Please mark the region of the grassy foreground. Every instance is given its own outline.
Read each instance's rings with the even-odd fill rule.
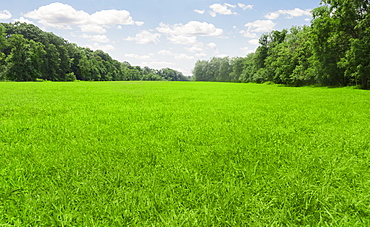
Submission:
[[[361,90],[317,88],[286,88],[274,86],[248,84],[173,82],[83,82],[79,83],[0,83],[0,226],[247,226],[370,226],[370,92]]]

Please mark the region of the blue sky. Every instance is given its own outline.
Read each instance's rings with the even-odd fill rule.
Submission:
[[[11,0],[2,2],[0,9],[0,22],[12,22],[17,21],[33,23],[45,31],[53,33],[81,46],[93,49],[101,49],[120,61],[127,61],[134,65],[146,66],[159,69],[169,67],[180,71],[189,76],[197,60],[208,60],[212,57],[229,57],[245,56],[256,49],[260,35],[266,32],[310,24],[311,17],[309,12],[320,5],[320,0],[231,0],[227,1],[209,0],[83,0],[63,0],[57,1],[43,0],[39,1],[19,0]]]

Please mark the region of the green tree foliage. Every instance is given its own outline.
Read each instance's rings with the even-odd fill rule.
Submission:
[[[218,58],[214,57],[209,62],[207,61],[198,61],[195,66],[193,70],[193,76],[195,80],[202,81],[221,81],[225,82],[230,81],[234,81],[233,78],[235,77],[239,77],[234,74],[232,74],[233,70],[233,66],[229,57],[222,58]]]
[[[0,25],[0,80],[3,80],[3,73],[5,70],[5,59],[6,55],[3,53],[5,48],[7,44],[6,39],[5,27],[4,27]]]
[[[232,59],[231,64],[232,69],[230,75],[232,81],[237,82],[242,81],[241,76],[243,72],[246,67],[244,58],[239,57],[237,58]]]
[[[126,62],[122,63],[113,59],[106,53],[100,50],[93,51],[91,49],[79,47],[75,44],[68,43],[66,40],[51,33],[45,32],[33,25],[18,22],[14,23],[0,23],[0,80],[33,81],[37,79],[56,81],[68,81],[79,80],[100,81],[123,80],[190,80],[178,71],[171,69],[154,70],[147,67],[142,68],[137,66],[132,66]]]
[[[356,85],[359,82],[362,88],[369,88],[370,58],[370,14],[370,0],[323,0],[330,14],[326,16],[323,20],[334,21],[332,32],[342,38],[336,43],[344,46],[340,51],[341,58],[337,65],[344,70],[344,75],[348,78],[355,81]],[[340,42],[342,39],[345,45]]]
[[[25,39],[22,35],[14,34],[8,40],[9,46],[12,47],[10,53],[6,59],[7,67],[5,73],[9,80],[20,81],[33,81],[41,77],[41,67],[43,62],[42,57],[47,53],[44,51],[44,47],[41,43],[30,40]]]
[[[327,86],[339,86],[358,85],[363,88],[369,88],[370,58],[370,18],[369,14],[370,0],[322,0],[322,5],[312,11],[313,19],[311,26],[294,27],[289,30],[273,31],[262,35],[259,40],[259,45],[255,52],[245,57],[240,57],[229,60],[214,58],[208,61],[198,61],[195,65],[193,72],[194,79],[200,81],[219,81],[252,82],[260,83],[270,81],[275,83],[299,86],[313,84],[319,84]]]
[[[199,81],[210,81],[211,79],[212,78],[207,78],[208,72],[207,74],[208,66],[208,61],[202,60],[204,61],[200,61],[198,60],[195,65],[193,71],[193,76],[194,80]]]
[[[314,66],[317,71],[317,75],[316,79],[322,84],[327,85],[344,85],[346,82],[344,76],[344,70],[342,70],[338,67],[338,63],[342,57],[344,57],[346,49],[348,49],[348,38],[343,34],[341,34],[337,31],[335,19],[331,17],[331,13],[328,6],[322,6],[313,10],[313,15],[314,19],[312,24],[313,32],[312,40],[313,46],[314,60]]]
[[[273,31],[266,37],[268,38],[266,44],[267,52],[267,56],[264,60],[264,64],[266,81],[272,81],[276,83],[281,83],[280,75],[279,73],[280,65],[279,65],[277,60],[281,57],[283,47],[285,46],[281,43],[286,43],[287,31],[288,30],[284,30],[282,31]]]
[[[160,70],[155,73],[159,76],[158,79],[158,80],[162,80],[175,81],[185,81],[189,79],[186,77],[181,73],[175,70],[169,68],[165,68]]]

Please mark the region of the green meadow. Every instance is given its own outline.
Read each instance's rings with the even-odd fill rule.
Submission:
[[[345,88],[299,88],[252,84],[186,82],[119,82],[23,83],[8,82],[0,84],[0,226],[370,226],[370,91]]]

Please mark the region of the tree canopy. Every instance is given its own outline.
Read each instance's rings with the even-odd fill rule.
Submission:
[[[120,62],[114,59],[106,53],[100,50],[94,51],[88,48],[84,48],[68,42],[64,39],[52,33],[48,33],[31,24],[21,23],[18,22],[14,23],[0,23],[0,80],[21,81],[33,81],[38,80],[63,81],[84,80],[91,81],[146,80],[167,80],[171,81],[180,80],[189,80],[189,77],[184,76],[181,72],[169,68],[157,70],[146,67],[133,66],[127,62]]]
[[[370,58],[370,0],[322,0],[321,6],[312,11],[313,19],[310,26],[294,27],[289,30],[275,31],[261,35],[259,45],[255,52],[245,57],[237,58],[213,58],[208,61],[198,61],[195,66],[193,72],[194,79],[200,81],[221,81],[254,82],[260,83],[270,81],[276,83],[298,86],[314,84],[320,84],[326,86],[343,86],[356,85],[364,89],[369,88]],[[221,68],[221,64],[231,66],[228,68]]]

